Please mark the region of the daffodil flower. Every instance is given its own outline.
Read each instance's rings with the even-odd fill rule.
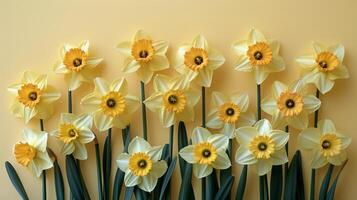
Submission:
[[[285,145],[288,141],[289,137],[289,134],[283,131],[279,130],[273,130],[269,121],[265,119],[261,119],[252,127],[241,127],[236,130],[236,138],[240,146],[239,147],[236,153],[236,163],[244,165],[252,165],[260,177],[261,176],[267,174],[271,170],[273,165],[281,165],[289,161],[285,150]]]
[[[248,95],[244,94],[235,94],[228,98],[223,94],[219,92],[212,92],[212,101],[214,108],[209,112],[208,119],[206,126],[213,129],[219,129],[221,134],[224,134],[231,138],[235,137],[234,133],[236,128],[240,126],[249,126],[254,124],[255,120],[253,115],[248,113],[247,112],[249,104],[249,99]]]
[[[285,64],[283,58],[279,54],[279,43],[275,40],[267,40],[265,36],[261,32],[256,29],[252,28],[249,32],[246,40],[237,42],[232,45],[233,49],[238,56],[237,61],[235,65],[235,70],[245,72],[253,72],[255,76],[256,83],[261,84],[268,76],[271,73],[283,71],[285,68]]]
[[[276,80],[272,85],[272,94],[262,100],[262,105],[261,103],[262,110],[272,116],[272,124],[274,128],[281,128],[287,125],[291,126],[298,129],[302,129],[307,128],[309,119],[309,114],[314,112],[319,108],[321,104],[320,100],[313,95],[308,94],[305,86],[302,80],[298,80],[290,86],[288,86]]]
[[[195,79],[200,86],[206,87],[210,87],[212,81],[213,75],[213,71],[217,69],[224,64],[225,58],[219,52],[214,49],[209,47],[207,41],[202,35],[197,35],[194,39],[190,45],[184,45],[180,47],[177,53],[174,65],[177,72],[181,74],[186,75],[188,79],[186,80],[191,81]]]
[[[91,115],[85,115],[77,116],[73,114],[67,113],[62,113],[60,120],[59,128],[50,134],[57,138],[63,143],[61,152],[67,155],[73,154],[76,159],[83,160],[87,159],[88,156],[85,144],[90,142],[96,137],[91,130],[92,124],[93,119]]]
[[[89,58],[89,41],[85,41],[77,47],[69,44],[65,44],[61,49],[61,61],[56,62],[54,68],[54,72],[60,74],[65,74],[65,80],[67,84],[70,91],[73,91],[80,87],[83,82],[91,82],[96,76],[94,71],[96,67],[103,59],[101,58]]]
[[[198,178],[203,178],[211,174],[213,169],[226,169],[230,167],[231,163],[229,158],[226,152],[228,145],[229,138],[222,134],[212,134],[206,129],[201,127],[197,127],[193,130],[192,137],[192,145],[189,145],[180,150],[179,155],[187,162],[193,164],[193,171],[194,175]]]
[[[335,45],[327,47],[325,45],[313,42],[312,46],[314,51],[312,55],[308,55],[302,56],[296,59],[303,69],[303,79],[308,83],[314,83],[320,92],[324,94],[331,90],[334,85],[334,81],[337,79],[345,79],[349,78],[349,73],[346,67],[343,63],[344,56],[345,52],[344,46],[340,44]]]
[[[131,73],[136,72],[140,78],[144,83],[148,83],[152,78],[154,72],[160,71],[169,68],[169,62],[166,56],[166,54],[168,47],[168,42],[160,40],[158,41],[153,41],[149,35],[142,30],[138,30],[135,34],[132,41],[126,41],[121,43],[117,45],[117,49],[126,57],[124,63],[122,70],[125,73]]]
[[[188,88],[184,76],[180,76],[172,78],[164,75],[157,75],[154,79],[154,88],[155,92],[151,96],[147,98],[144,102],[147,108],[153,112],[158,112],[161,122],[165,127],[169,127],[177,121],[193,121],[194,117],[194,107],[198,102],[200,97],[199,92]]]
[[[152,147],[147,141],[139,137],[135,137],[130,143],[128,147],[128,153],[121,153],[118,157],[117,164],[121,171],[125,172],[124,181],[126,187],[132,187],[137,185],[139,188],[147,192],[153,191],[157,183],[158,179],[163,176],[167,169],[167,164],[164,160],[160,160],[162,154],[163,146],[156,146]]]
[[[9,92],[16,95],[16,97],[11,106],[11,111],[16,117],[23,118],[27,124],[31,119],[35,117],[39,119],[46,119],[50,117],[53,113],[53,108],[52,104],[60,98],[61,94],[55,90],[52,86],[47,85],[47,75],[40,75],[30,71],[26,71],[23,75],[21,82],[12,85],[7,88]]]
[[[94,82],[95,86],[94,91],[86,96],[81,100],[81,104],[86,112],[93,114],[94,118],[94,123],[99,131],[105,131],[113,127],[113,126],[118,128],[123,129],[128,125],[131,119],[132,114],[139,108],[139,100],[137,97],[127,94],[127,83],[124,78],[114,81],[110,84],[101,78],[95,78]]]
[[[299,135],[298,142],[299,148],[313,151],[312,166],[312,168],[320,168],[324,166],[328,163],[338,166],[338,165],[342,165],[347,158],[347,154],[345,150],[351,143],[351,138],[343,135],[336,131],[335,126],[332,121],[328,119],[318,121],[318,128],[308,128],[302,131]]]
[[[43,170],[49,169],[53,167],[53,163],[48,154],[46,149],[47,145],[48,133],[43,131],[39,132],[36,132],[26,127],[23,131],[23,137],[24,141],[19,143],[15,144],[14,151],[14,155],[17,162],[23,166],[30,168],[34,174],[39,178]]]

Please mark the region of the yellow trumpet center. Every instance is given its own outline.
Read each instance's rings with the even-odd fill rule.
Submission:
[[[132,44],[131,53],[132,55],[136,61],[144,63],[151,61],[155,52],[155,50],[152,45],[152,41],[147,39],[142,39],[135,41],[133,45]]]
[[[36,157],[37,151],[34,147],[26,143],[19,143],[15,145],[14,154],[17,162],[22,165],[27,167],[30,162]]]
[[[126,105],[124,96],[119,92],[115,92],[111,91],[106,95],[102,97],[101,107],[104,113],[109,116],[114,117],[115,117],[121,114],[125,111]]]
[[[284,115],[285,116],[289,117],[298,115],[302,112],[304,103],[301,95],[297,93],[288,91],[285,91],[279,96],[277,104],[279,109]]]
[[[194,71],[197,71],[203,68],[208,65],[208,55],[207,51],[201,48],[196,48],[192,47],[189,51],[185,52],[184,59],[184,64],[189,68]]]
[[[329,134],[331,133],[323,135],[320,139],[320,146],[321,146],[320,150],[324,157],[331,157],[340,154],[342,142],[341,141],[335,134]]]
[[[254,65],[267,65],[271,63],[272,61],[272,55],[273,57],[272,51],[270,47],[267,43],[263,42],[257,42],[257,43],[248,47],[247,55],[251,64]]]
[[[275,150],[275,144],[271,138],[270,136],[264,135],[258,135],[253,138],[249,145],[250,152],[251,151],[256,159],[269,159],[274,152]]]
[[[216,160],[217,156],[217,150],[211,143],[207,142],[202,142],[204,143],[199,143],[194,145],[194,156],[198,164],[206,164],[210,165],[211,164]]]
[[[317,63],[320,70],[323,71],[331,71],[335,69],[339,66],[339,61],[336,55],[333,54],[329,52],[322,52],[318,54],[316,58],[316,63]]]
[[[163,101],[165,109],[171,112],[180,113],[184,110],[185,107],[187,102],[186,97],[183,91],[181,90],[172,90],[168,92],[163,96]]]
[[[28,84],[24,84],[18,91],[18,98],[19,102],[20,102],[27,107],[31,107],[30,108],[34,107],[39,103],[41,98],[42,92],[36,85],[29,83]]]
[[[128,167],[131,172],[136,176],[145,176],[149,173],[152,168],[152,165],[153,163],[148,154],[141,152],[137,152],[139,153],[135,153],[129,158],[129,162]]]
[[[220,120],[224,122],[233,124],[237,122],[239,118],[240,114],[240,108],[235,104],[231,102],[227,103],[225,103],[219,107],[219,110],[218,115]]]
[[[59,131],[59,139],[63,141],[65,143],[69,143],[75,140],[79,137],[80,130],[75,127],[74,125],[70,124],[60,124]]]
[[[63,64],[70,70],[76,72],[80,71],[86,64],[87,58],[88,56],[84,51],[79,48],[75,48],[71,49],[65,54]]]

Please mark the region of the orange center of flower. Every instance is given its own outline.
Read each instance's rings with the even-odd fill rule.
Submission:
[[[32,160],[36,157],[37,151],[34,147],[26,143],[19,143],[15,145],[14,154],[17,162],[22,165],[27,167]]]
[[[180,113],[183,111],[186,105],[186,97],[183,91],[181,90],[172,90],[168,92],[163,96],[163,102],[165,109],[171,112]]]
[[[185,52],[184,59],[184,64],[190,69],[194,71],[197,71],[203,68],[208,65],[208,55],[207,51],[201,48],[196,48],[192,47],[189,51]]]
[[[135,41],[131,49],[131,53],[135,60],[142,63],[146,63],[152,60],[155,50],[153,46],[152,45],[152,41],[147,39],[141,39],[136,41]]]
[[[75,48],[71,49],[65,54],[63,64],[70,70],[76,72],[80,71],[86,64],[87,58],[88,56],[84,51],[79,48]]]
[[[277,104],[279,109],[284,115],[285,116],[289,117],[298,115],[302,112],[304,103],[303,104],[303,99],[301,95],[300,94],[288,91],[285,91],[279,96]]]
[[[114,117],[115,117],[121,114],[125,111],[126,105],[124,96],[119,92],[115,92],[111,91],[106,95],[102,97],[102,100],[101,107],[104,113],[109,116]]]
[[[326,157],[331,157],[340,154],[341,150],[341,146],[342,144],[341,139],[338,138],[335,134],[329,133],[324,135],[320,138],[320,146],[321,146],[320,150],[323,156]]]
[[[24,84],[18,91],[18,98],[19,102],[20,102],[27,107],[33,108],[34,107],[39,103],[41,98],[42,92],[36,85],[29,83],[28,84]]]
[[[339,64],[339,60],[338,60],[337,56],[329,52],[320,52],[316,58],[316,62],[318,65],[320,70],[323,71],[331,71],[337,68]]]
[[[251,64],[254,65],[267,65],[271,63],[272,61],[272,51],[270,47],[267,43],[263,42],[257,42],[257,43],[248,47],[247,55]]]
[[[231,102],[227,103],[225,103],[219,107],[219,110],[218,115],[220,120],[227,123],[231,123],[232,124],[237,122],[239,118],[240,114],[240,110],[238,106],[235,104]]]

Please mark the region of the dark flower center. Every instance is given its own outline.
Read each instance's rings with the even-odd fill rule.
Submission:
[[[196,65],[199,65],[203,63],[203,58],[200,56],[196,56],[198,57],[195,57],[194,61]]]
[[[233,108],[229,108],[226,110],[226,114],[229,116],[235,115],[234,114],[235,112]]]
[[[331,145],[330,141],[324,140],[322,143],[322,148],[324,149],[328,149],[332,146]]]
[[[263,143],[259,143],[258,145],[258,149],[261,151],[265,151],[267,148],[267,144]]]
[[[138,162],[138,166],[141,168],[145,168],[147,165],[147,164],[146,160],[141,160]]]
[[[108,99],[106,102],[107,106],[111,108],[115,107],[116,103],[114,99]]]
[[[320,67],[324,69],[328,68],[328,66],[327,62],[323,61],[319,62]]]
[[[139,54],[140,58],[146,58],[148,56],[148,52],[144,50],[142,52],[141,50]]]
[[[202,153],[203,157],[207,158],[210,157],[211,153],[208,149],[205,149],[205,151],[204,149]]]
[[[294,100],[290,99],[288,99],[285,103],[286,107],[288,108],[292,108],[296,105],[295,104]]]
[[[78,58],[77,58],[73,60],[73,65],[74,67],[78,67],[82,65],[82,59]]]
[[[168,98],[169,103],[172,104],[176,104],[177,102],[177,97],[174,95],[170,95]]]
[[[37,93],[35,92],[31,92],[28,97],[29,97],[30,100],[33,101],[37,100]]]
[[[71,137],[75,137],[76,135],[76,131],[73,129],[72,128],[69,132],[69,136]]]
[[[258,51],[254,53],[254,58],[257,60],[261,60],[263,58],[263,54],[259,51]]]

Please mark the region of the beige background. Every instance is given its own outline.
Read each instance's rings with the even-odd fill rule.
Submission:
[[[250,95],[251,111],[255,111],[255,85],[251,74],[240,73],[233,70],[234,56],[230,48],[231,42],[244,38],[249,28],[253,26],[264,32],[269,37],[281,41],[281,53],[288,65],[284,72],[270,76],[263,86],[263,94],[267,93],[273,80],[290,82],[297,78],[300,70],[293,61],[295,57],[309,51],[312,40],[328,43],[343,43],[346,49],[345,63],[348,67],[351,75],[351,79],[338,81],[332,91],[322,97],[323,104],[320,116],[331,118],[341,132],[351,136],[356,142],[355,128],[357,108],[356,103],[357,77],[357,58],[352,55],[357,55],[357,29],[356,25],[357,13],[357,2],[353,0],[320,0],[316,1],[306,0],[293,1],[279,0],[264,1],[256,0],[244,1],[240,0],[214,1],[209,0],[183,1],[150,0],[102,1],[75,0],[55,1],[40,0],[36,1],[2,0],[0,8],[1,29],[0,34],[1,54],[0,80],[1,96],[0,100],[1,124],[0,147],[1,145],[0,199],[17,199],[18,195],[10,183],[3,164],[6,159],[12,162],[22,178],[31,199],[40,199],[41,189],[41,181],[16,163],[12,155],[12,146],[21,139],[20,134],[25,125],[9,113],[8,107],[13,98],[6,90],[7,86],[19,80],[23,71],[26,69],[49,74],[49,82],[61,90],[63,97],[56,105],[57,111],[53,118],[45,122],[45,128],[49,131],[54,129],[60,113],[66,110],[66,91],[62,76],[52,73],[52,66],[59,57],[59,47],[65,42],[76,44],[87,38],[91,43],[90,51],[92,56],[104,58],[102,76],[110,80],[123,76],[120,70],[123,59],[113,47],[120,41],[129,40],[137,29],[142,28],[151,33],[155,39],[163,39],[170,42],[168,56],[172,57],[180,44],[190,41],[196,34],[201,33],[207,38],[211,46],[223,53],[227,60],[225,64],[215,72],[213,86],[208,91],[218,90],[228,94],[234,92],[245,92]],[[335,199],[354,199],[357,193],[354,189],[357,183],[356,158],[357,148],[352,144],[348,151],[350,160],[340,180]],[[94,144],[88,144],[90,156],[81,166],[93,199],[97,197],[95,169]],[[168,130],[161,128],[156,114],[148,112],[149,124],[149,140],[152,144],[157,145],[168,141]],[[245,194],[246,199],[258,199],[258,177],[251,173],[248,178],[248,187]],[[81,97],[92,90],[92,85],[86,85],[74,93],[74,110],[76,114],[81,112],[78,102]],[[122,149],[121,132],[114,129],[114,159]],[[139,95],[139,82],[135,74],[127,76],[132,93]],[[309,181],[309,153],[303,151],[306,189]],[[65,167],[56,139],[50,138],[49,145],[59,155],[62,171]],[[135,114],[132,133],[140,135],[141,130],[139,111]],[[48,196],[54,199],[52,169],[48,174]],[[175,172],[172,194],[178,194],[180,180],[178,171]],[[193,178],[196,198],[200,196],[200,182]],[[296,134],[292,134],[290,152],[295,151],[295,142]],[[234,176],[239,177],[241,167],[234,163]],[[198,114],[196,124],[200,124],[200,105],[195,109]],[[28,126],[38,128],[38,122],[33,120]],[[105,134],[99,134],[102,146]],[[319,175],[326,170],[321,169]],[[178,195],[172,195],[175,200]]]

